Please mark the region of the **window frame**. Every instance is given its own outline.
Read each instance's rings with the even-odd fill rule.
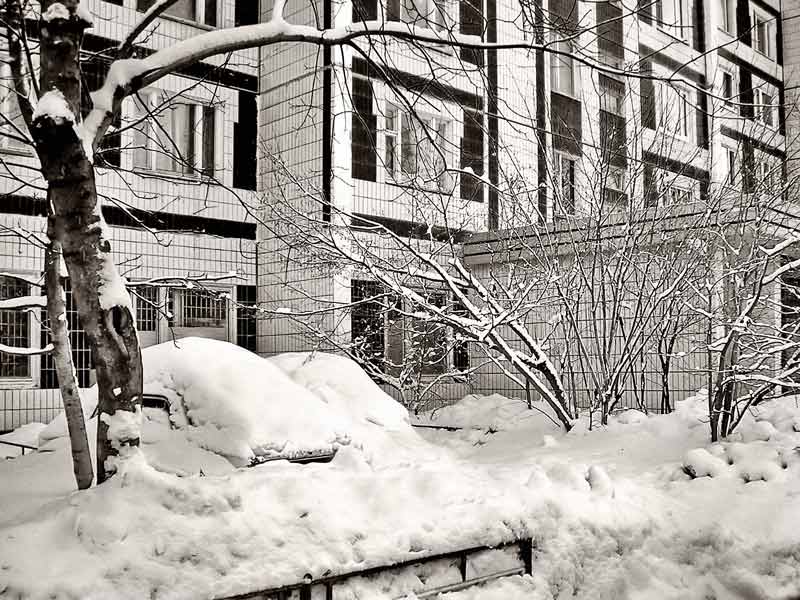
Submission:
[[[753,88],[753,119],[766,127],[774,130],[778,128],[778,124],[776,98],[776,90],[769,84],[764,82]],[[765,102],[765,96],[769,98],[769,102]],[[765,115],[769,115],[769,119],[765,119]],[[768,95],[767,91],[771,92]]]
[[[777,30],[776,28],[775,17],[763,10],[751,5],[750,12],[752,26],[751,31],[751,35],[752,39],[751,46],[754,51],[772,61],[776,61]],[[764,41],[759,34],[758,22],[763,23],[766,33],[766,52],[758,48],[760,42]]]
[[[657,85],[656,96],[657,112],[657,129],[674,137],[690,143],[695,140],[695,119],[693,119],[693,105],[689,99],[690,88],[682,83],[659,81]],[[679,107],[679,122],[673,122],[675,106]],[[673,97],[665,99],[665,92],[669,87],[672,91],[668,94]],[[672,112],[665,110],[666,106],[672,106]],[[681,100],[677,103],[674,94]]]
[[[205,28],[215,29],[219,27],[220,19],[220,9],[221,3],[215,0],[214,24],[207,23],[206,6],[206,0],[190,0],[193,5],[193,17],[187,17],[169,13],[170,8],[174,8],[174,4],[159,15],[159,18],[163,18],[195,26],[199,26]],[[136,10],[140,12],[146,12],[155,1],[146,3],[146,7],[140,4],[141,0],[137,0],[136,5]]]
[[[416,187],[425,191],[449,195],[453,194],[458,185],[458,178],[449,171],[455,165],[456,157],[449,141],[455,138],[457,121],[450,116],[443,115],[443,110],[435,111],[432,106],[429,110],[416,110],[412,112],[402,109],[401,103],[391,100],[384,100],[383,121],[383,171],[387,183]],[[403,140],[406,135],[403,123],[407,117],[413,125],[414,132],[428,129],[427,134],[444,140],[443,147],[438,148],[444,161],[442,172],[437,175],[436,182],[420,181],[420,149],[423,142],[431,143],[429,139],[417,140],[415,132],[410,141]],[[414,147],[416,169],[414,173],[405,170],[403,153],[405,147]],[[393,129],[389,129],[387,116],[393,109],[395,113]],[[389,153],[389,139],[393,140],[393,153]],[[439,128],[443,125],[447,128],[443,136]],[[421,121],[430,120],[430,124],[422,125]]]
[[[661,31],[674,38],[688,43],[690,40],[690,33],[692,29],[691,10],[690,12],[687,0],[657,0],[655,8],[655,19],[656,27]],[[667,3],[671,3],[673,11],[678,6],[678,21],[669,23],[665,22],[664,7]]]
[[[147,88],[134,97],[130,105],[133,110],[134,122],[139,122],[139,126],[131,128],[135,147],[138,135],[143,135],[145,144],[143,149],[136,147],[131,155],[131,166],[134,171],[149,173],[155,173],[172,178],[196,180],[207,180],[213,178],[216,171],[217,153],[217,128],[220,111],[211,103],[156,88]],[[191,153],[185,151],[180,147],[173,131],[168,132],[169,138],[180,154],[191,154],[184,157],[186,163],[177,160],[161,150],[154,132],[159,130],[154,122],[162,115],[173,112],[179,106],[187,106],[191,108],[190,114],[193,127]],[[207,109],[211,109],[211,145],[212,153],[210,166],[206,164],[206,148],[205,137]],[[159,168],[158,159],[169,159],[176,168]],[[145,99],[151,116],[145,114],[138,100]],[[145,154],[148,165],[136,164],[142,150]],[[140,128],[143,125],[147,130],[143,132]]]
[[[549,67],[550,89],[553,92],[576,99],[580,99],[581,86],[580,86],[579,67],[571,54],[572,50],[572,41],[561,39],[558,35],[554,33],[551,41],[551,45],[556,47],[553,49],[566,54],[559,54],[555,52],[549,52]],[[569,68],[570,78],[564,77],[563,79],[570,79],[570,90],[566,91],[561,84],[562,82],[561,72]],[[561,46],[566,45],[566,50]]]
[[[553,171],[552,184],[553,216],[556,218],[563,218],[575,216],[577,207],[576,184],[577,169],[579,158],[566,152],[560,151],[554,151],[553,156]],[[570,182],[565,185],[564,173],[565,163],[571,163],[568,167],[571,172],[569,175]],[[569,190],[567,201],[565,200],[563,191],[568,188]]]
[[[438,32],[442,32],[451,28],[458,20],[458,15],[454,13],[453,8],[457,4],[451,0],[425,0],[425,17],[421,17],[421,13],[416,6],[417,0],[397,0],[398,15],[390,14],[389,9],[389,2],[382,4],[385,21],[399,22],[418,27],[429,29]],[[416,11],[417,17],[411,19],[409,15],[409,3],[413,4]],[[427,19],[429,14],[440,15],[441,22]]]
[[[729,35],[736,37],[737,24],[736,23],[736,13],[735,0],[720,0],[720,5],[719,5],[722,18],[721,22],[718,24],[718,28]]]
[[[719,68],[721,73],[720,82],[719,94],[723,99],[725,107],[732,110],[736,110],[734,104],[737,100],[739,95],[737,91],[738,78],[735,68],[730,68],[726,66],[720,66]],[[728,95],[725,89],[725,79],[726,75],[730,81],[730,94]]]
[[[15,359],[25,363],[27,371],[26,375],[12,375],[4,376],[0,370],[0,382],[12,388],[29,387],[33,385],[35,374],[38,370],[34,362],[38,363],[39,357],[35,355],[20,356],[15,354]],[[34,319],[34,312],[30,310],[10,309],[0,309],[24,318],[27,340],[23,348],[32,348],[36,346],[36,341],[40,335]],[[24,295],[15,297],[21,297],[35,295],[34,286],[20,279],[15,279],[15,274],[24,279],[28,279],[35,274],[16,271],[8,271],[7,277],[12,281],[16,281],[25,291]],[[0,342],[7,345],[10,340],[0,337]],[[41,275],[36,272],[36,276]]]

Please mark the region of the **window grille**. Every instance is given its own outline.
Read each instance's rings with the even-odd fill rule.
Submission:
[[[30,347],[30,317],[28,312],[16,309],[1,309],[0,314],[0,343],[13,347]],[[13,355],[6,353],[0,353],[0,377],[26,377],[30,375],[29,357]],[[28,295],[30,293],[28,284],[6,276],[0,276],[0,299],[10,299]]]
[[[255,306],[257,301],[256,286],[250,285],[238,285],[236,289],[236,294],[237,302],[241,305],[236,307],[237,339],[237,345],[251,351],[256,352],[257,348],[256,323],[256,313]]]
[[[64,280],[66,300],[67,318],[72,355],[79,387],[86,388],[90,386],[90,375],[93,363],[91,351],[87,337],[80,324],[77,308],[74,303],[69,280]],[[41,357],[40,380],[40,387],[46,389],[54,389],[59,386],[52,354],[46,354]],[[43,347],[50,342],[49,335],[49,323],[46,310],[42,309],[42,318],[41,343]]]
[[[135,294],[137,298],[136,314],[137,318],[137,330],[144,332],[149,332],[156,331],[157,327],[158,313],[158,287],[143,286],[136,289]]]
[[[225,326],[227,315],[225,299],[216,296],[208,292],[200,292],[192,290],[182,290],[182,327],[212,327],[217,328]]]

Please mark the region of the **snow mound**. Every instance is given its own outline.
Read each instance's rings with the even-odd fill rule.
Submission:
[[[337,410],[391,430],[407,430],[409,420],[408,411],[377,386],[355,362],[343,356],[317,352],[313,353],[298,352],[281,354],[267,359],[290,377],[294,382],[310,391]]]
[[[0,435],[0,441],[10,442],[34,447],[38,447],[38,441],[39,435],[47,425],[40,423],[29,423],[18,428],[13,431],[6,434]],[[0,444],[0,458],[7,458],[17,456],[22,453],[22,449],[4,444]]]
[[[454,404],[421,415],[419,421],[441,426],[498,431],[508,431],[522,428],[541,427],[548,431],[559,431],[560,427],[552,420],[551,412],[544,402],[534,402],[530,410],[526,402],[518,398],[509,398],[496,393],[490,395],[470,394]]]
[[[311,360],[296,354],[277,360],[266,360],[244,349],[228,343],[204,338],[186,338],[143,349],[144,393],[165,395],[170,404],[170,420],[179,433],[149,434],[146,421],[142,437],[171,438],[170,444],[185,448],[190,445],[227,458],[237,467],[247,464],[255,457],[276,455],[288,458],[309,453],[330,451],[350,443],[362,446],[377,442],[388,430],[409,432],[406,410],[384,393],[350,361],[344,358],[318,355]],[[66,420],[62,412],[41,434],[42,447],[51,449],[53,440],[67,438]],[[96,387],[83,394],[84,414],[88,420],[97,405]],[[174,447],[155,449],[162,458],[181,454]]]

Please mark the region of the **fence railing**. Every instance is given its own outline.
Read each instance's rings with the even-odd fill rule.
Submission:
[[[363,578],[397,571],[439,561],[453,561],[457,564],[460,581],[421,590],[412,590],[419,599],[431,598],[439,594],[463,589],[507,576],[527,574],[533,574],[533,554],[535,542],[531,537],[493,546],[481,546],[466,548],[439,554],[432,554],[405,561],[316,578],[308,574],[300,581],[286,585],[230,596],[218,597],[214,600],[288,600],[294,598],[301,600],[310,600],[323,597],[327,600],[334,600],[333,588],[355,578]],[[518,549],[518,565],[470,577],[469,570],[470,559],[480,553],[495,550],[500,551],[514,547]]]

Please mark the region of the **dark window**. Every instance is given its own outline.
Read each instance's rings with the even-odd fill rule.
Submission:
[[[598,47],[600,55],[600,59],[604,64],[618,68],[622,66],[624,58],[622,11],[621,7],[610,2],[599,2],[596,6],[596,15],[598,26]]]
[[[483,31],[483,11],[482,0],[460,0],[460,7],[459,16],[460,34],[482,37]],[[480,66],[483,66],[483,51],[479,49],[462,48],[460,52],[461,60]]]
[[[651,65],[647,62],[643,62],[640,68],[641,71],[646,77],[640,80],[640,103],[642,126],[651,129],[656,129],[656,113],[655,90],[653,79],[647,78],[653,73]]]
[[[483,113],[464,110],[463,127],[463,134],[460,151],[460,169],[471,169],[475,177],[462,173],[460,179],[460,194],[463,199],[479,202],[483,202],[483,183],[479,178],[483,176],[484,170],[484,144]]]
[[[446,327],[435,320],[429,320],[421,317],[410,319],[409,336],[408,344],[409,348],[409,356],[407,356],[416,371],[424,375],[434,375],[444,373],[447,367],[448,339]],[[426,293],[427,302],[436,307],[444,307],[447,296],[443,293]]]
[[[158,307],[158,288],[149,286],[136,287],[134,293],[137,299],[136,306],[136,312],[137,330],[145,332],[151,332],[156,331],[157,327]]]
[[[213,107],[204,105],[202,108],[202,161],[201,174],[211,178],[214,174],[215,144],[215,111]]]
[[[372,181],[376,180],[376,149],[377,117],[373,113],[373,90],[370,80],[362,77],[354,76],[352,80],[352,101],[353,105],[352,122],[352,144],[351,167],[353,178]]]
[[[27,311],[15,309],[0,309],[0,343],[7,346],[16,347],[30,347],[29,329],[30,316]],[[30,375],[29,357],[0,352],[0,377],[26,377]],[[30,288],[28,284],[7,276],[0,276],[0,301],[30,295]]]
[[[205,4],[204,17],[204,23],[209,26],[216,27],[217,23],[217,0],[204,0]],[[258,6],[258,0],[251,0],[256,7]]]
[[[233,186],[237,188],[255,190],[257,177],[257,135],[258,129],[256,95],[250,92],[240,91],[238,95],[238,122],[234,123]]]
[[[258,0],[236,0],[235,5],[235,26],[249,25],[258,23],[259,19],[259,4]]]
[[[122,6],[123,6],[123,0],[104,0],[104,1],[115,5]]]
[[[401,6],[400,0],[386,0],[386,21],[400,21],[401,15]]]
[[[453,368],[458,371],[463,371],[469,369],[470,361],[468,343],[460,338],[460,333],[454,332],[453,360]],[[467,317],[467,309],[457,301],[453,309],[453,314],[463,317]]]
[[[726,105],[730,105],[734,95],[733,84],[733,75],[727,72],[723,72],[722,83],[722,93],[723,97],[726,101]]]
[[[69,280],[65,280],[64,284],[66,295],[67,323],[69,330],[69,335],[78,386],[87,389],[90,385],[90,376],[93,365],[92,354],[87,337],[80,324],[77,308],[74,303]],[[58,381],[52,354],[46,354],[41,356],[40,381],[40,387],[46,389],[58,389]],[[42,316],[41,345],[45,345],[50,342],[49,337],[49,323],[47,319],[46,310],[42,309]]]
[[[382,303],[376,299],[380,297],[382,291],[380,285],[374,281],[353,280],[351,284],[351,301],[353,305],[351,309],[351,340],[353,347],[353,352],[364,361],[373,365],[380,370],[384,369],[385,333],[385,311]]]
[[[236,312],[237,334],[237,345],[253,352],[257,351],[256,320],[256,309],[257,295],[256,286],[252,285],[238,285],[236,289],[236,295],[237,303]]]
[[[352,21],[356,22],[359,21],[366,21],[377,20],[378,6],[377,0],[354,0],[352,3]]]

